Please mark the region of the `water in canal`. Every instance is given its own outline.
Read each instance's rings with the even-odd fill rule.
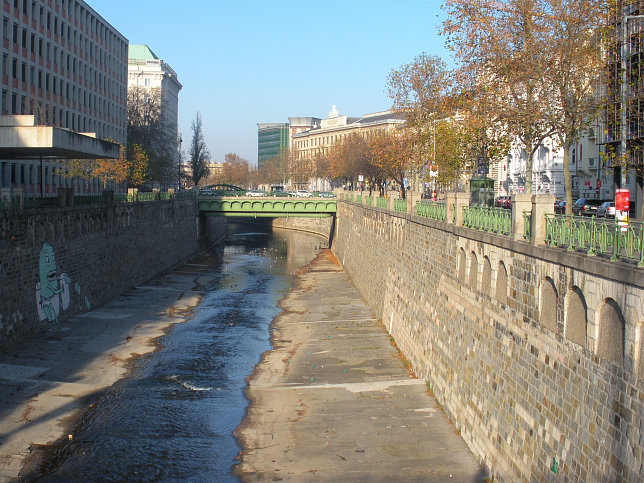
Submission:
[[[100,397],[84,417],[69,442],[54,448],[37,481],[236,481],[230,471],[240,450],[231,433],[242,419],[247,403],[243,394],[245,379],[264,351],[270,348],[269,327],[272,318],[279,313],[277,302],[290,287],[292,273],[299,267],[309,262],[326,242],[323,238],[299,232],[272,229],[267,225],[230,225],[226,245],[215,249],[217,262],[212,268],[214,280],[188,322],[175,325],[160,341],[161,350],[138,360],[130,376],[116,384]]]

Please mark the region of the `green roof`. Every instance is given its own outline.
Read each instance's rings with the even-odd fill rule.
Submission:
[[[158,60],[158,57],[151,50],[147,45],[143,44],[129,44],[128,51],[128,59],[145,60]]]

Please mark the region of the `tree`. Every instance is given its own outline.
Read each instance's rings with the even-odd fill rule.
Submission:
[[[406,192],[404,184],[404,179],[407,172],[419,166],[415,164],[416,144],[416,137],[414,133],[407,129],[391,129],[378,132],[369,138],[368,159],[372,165],[382,171],[384,174],[393,179],[399,184],[402,199],[406,197]]]
[[[245,187],[249,185],[250,171],[250,162],[234,153],[229,153],[225,155],[225,160],[223,166],[223,181],[230,184],[242,187]]]
[[[607,29],[605,4],[594,0],[551,0],[547,23],[551,41],[551,47],[546,53],[549,68],[545,72],[545,77],[549,86],[549,97],[551,101],[551,117],[549,121],[564,150],[564,182],[566,189],[566,214],[572,214],[572,195],[569,164],[569,156],[572,145],[594,124],[599,114],[602,103],[597,88],[597,78],[591,74],[601,70],[605,62],[602,47]]]
[[[127,152],[128,182],[128,186],[139,187],[143,185],[147,180],[148,157],[144,149],[139,144],[128,144]]]
[[[259,178],[265,182],[271,184],[278,184],[283,185],[290,179],[291,157],[292,155],[287,148],[281,148],[277,155],[263,162],[259,174]]]
[[[116,184],[121,183],[127,180],[129,172],[129,168],[126,153],[126,148],[120,144],[119,159],[100,159],[96,160],[94,168],[93,175],[99,178],[104,183],[110,181]]]
[[[554,134],[554,130],[548,121],[551,117],[551,106],[548,99],[549,91],[544,75],[549,66],[547,53],[550,48],[548,24],[545,20],[550,16],[548,0],[446,0],[447,19],[444,23],[444,31],[460,65],[458,80],[462,91],[467,93],[471,105],[477,103],[476,111],[487,121],[487,125],[519,138],[527,154],[526,166],[525,193],[532,193],[532,174],[533,156],[545,138]]]
[[[207,164],[209,156],[204,139],[201,115],[197,111],[195,118],[192,122],[191,127],[193,134],[189,150],[190,160],[190,164],[192,172],[192,179],[195,186],[198,186],[200,180],[209,174]]]
[[[148,178],[158,182],[166,182],[176,180],[176,168],[175,157],[177,150],[177,144],[176,133],[170,132],[162,114],[162,94],[160,88],[132,87],[128,89],[127,98],[128,130],[127,135],[129,144],[138,144],[148,157]]]

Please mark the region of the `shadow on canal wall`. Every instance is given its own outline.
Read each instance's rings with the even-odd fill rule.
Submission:
[[[641,442],[644,437],[644,271],[636,266],[523,242],[413,215],[339,200],[333,252],[419,376],[424,377],[465,441],[496,481],[634,481],[644,479]]]
[[[168,200],[153,202],[120,204],[98,207],[77,207],[1,218],[0,226],[0,352],[68,317],[97,307],[126,291],[184,262],[197,252],[196,202],[192,200]]]

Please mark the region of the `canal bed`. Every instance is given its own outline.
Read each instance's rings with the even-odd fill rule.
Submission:
[[[187,322],[174,325],[158,342],[160,350],[134,361],[129,375],[104,392],[84,415],[67,442],[51,448],[36,481],[122,481],[126,480],[149,481],[161,480],[234,481],[231,470],[239,449],[232,433],[243,417],[247,403],[243,395],[245,381],[263,352],[270,349],[269,327],[272,319],[279,313],[278,302],[290,288],[292,273],[311,260],[327,240],[317,236],[294,231],[262,229],[241,224],[231,226],[225,245],[214,249],[214,263],[208,267],[195,261],[182,269],[184,273],[195,270],[202,280],[207,272],[209,284],[196,288],[204,293],[200,302]]]

